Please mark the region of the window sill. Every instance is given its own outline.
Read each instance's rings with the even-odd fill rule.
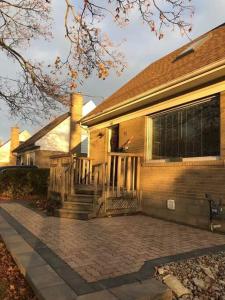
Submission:
[[[220,166],[224,166],[224,161],[221,157],[217,156],[209,156],[207,157],[199,157],[181,158],[180,160],[174,161],[176,160],[163,159],[155,160],[151,160],[143,162],[142,166],[153,166],[151,167],[160,166],[164,167],[179,166],[213,166],[211,165]]]

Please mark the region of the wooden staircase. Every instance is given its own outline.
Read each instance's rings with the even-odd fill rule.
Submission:
[[[61,209],[55,209],[55,216],[85,220],[100,216],[135,213],[140,210],[140,178],[141,156],[133,153],[108,153],[107,162],[98,164],[94,164],[92,158],[84,157],[75,157],[70,154],[66,155],[58,155],[51,157],[49,193],[50,197],[54,194],[57,201],[62,203]]]
[[[88,220],[95,217],[99,206],[98,203],[99,199],[101,198],[102,192],[100,188],[96,189],[95,185],[90,184],[88,185],[79,185],[75,187],[74,191],[75,193],[69,196],[68,196],[67,200],[63,202],[62,208],[56,210],[55,212],[55,216],[56,216],[64,218],[70,218],[82,220]]]

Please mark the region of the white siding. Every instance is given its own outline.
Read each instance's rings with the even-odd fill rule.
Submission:
[[[89,113],[97,106],[95,104],[92,100],[90,101],[83,106],[83,108],[82,113],[83,117],[87,115]]]
[[[70,117],[69,117],[49,132],[43,137],[35,143],[36,146],[40,146],[40,150],[46,150],[55,151],[68,152],[69,150],[69,143],[70,121]],[[84,128],[82,131],[81,142],[82,140],[81,151],[83,153],[88,153],[88,136],[87,132]],[[84,105],[83,108],[83,116],[85,116],[86,115],[96,107],[93,101],[90,101]]]
[[[35,146],[40,146],[40,150],[60,151],[64,152],[68,152],[69,150],[69,139],[70,121],[70,117],[69,117],[61,123],[50,131],[46,135],[36,142]]]
[[[0,147],[0,162],[3,163],[9,163],[10,161],[10,146],[11,142],[10,140],[4,144]],[[26,129],[19,134],[19,141],[22,142],[26,141],[31,135],[30,134]]]

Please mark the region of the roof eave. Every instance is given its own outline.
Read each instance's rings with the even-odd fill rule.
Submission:
[[[158,101],[163,98],[171,96],[176,93],[180,93],[188,88],[193,88],[205,83],[225,76],[225,59],[213,63],[202,68],[201,68],[167,83],[147,91],[147,92],[131,98],[117,105],[111,107],[101,112],[83,119],[81,124],[88,126],[93,126],[100,123],[115,117],[123,113],[125,113],[134,109],[138,109],[142,107],[147,104],[149,100],[153,100]]]
[[[40,148],[40,146],[33,145],[29,145],[31,146],[23,147],[19,148],[19,147],[13,150],[12,152],[16,154],[21,154],[27,151],[36,150]]]

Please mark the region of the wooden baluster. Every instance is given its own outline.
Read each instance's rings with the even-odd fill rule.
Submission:
[[[50,175],[49,186],[49,190],[52,190],[52,167],[50,167]]]
[[[86,161],[83,159],[81,159],[82,163],[82,183],[85,184],[86,182],[85,183],[86,171]]]
[[[81,183],[79,182],[80,178],[80,174],[79,176],[80,172],[80,166],[79,161],[76,157],[76,184],[77,184]]]
[[[86,180],[85,184],[87,185],[89,182],[89,163],[88,159],[85,160],[86,168],[86,179],[85,182]]]
[[[105,170],[105,164],[100,165],[102,166],[101,170],[102,168],[102,180],[101,178],[102,184],[102,189],[104,192],[105,183],[105,179],[106,175]]]
[[[55,167],[53,167],[52,172],[52,191],[54,191],[54,187],[55,177],[54,179],[55,175],[54,176],[55,172]]]
[[[57,191],[57,178],[58,166],[56,166],[55,171],[55,191]]]
[[[77,184],[77,162],[76,158],[73,158],[71,166],[70,174],[70,178],[73,171],[74,183],[75,184]],[[71,183],[71,180],[70,181]]]
[[[115,187],[116,173],[116,164],[117,158],[116,156],[112,156],[113,160],[113,164],[112,177],[112,192],[114,196],[115,193]]]
[[[94,181],[95,189],[97,189],[97,168],[98,167],[94,166]]]
[[[81,183],[84,184],[85,174],[84,162],[81,158],[80,160],[81,166]]]
[[[79,164],[79,184],[82,184],[82,162],[79,158],[78,160]]]
[[[111,175],[111,162],[113,158],[113,157],[110,156],[112,155],[108,155],[108,159],[107,164],[108,165],[107,172],[107,197],[109,196],[110,192]]]
[[[64,168],[61,164],[60,170],[61,168],[60,172],[61,170],[60,175],[60,188],[61,198],[63,202],[63,196],[64,186],[63,182],[64,180],[63,176],[64,178]]]
[[[85,169],[85,184],[88,184],[88,160],[85,159],[84,161]]]
[[[99,184],[102,185],[103,183],[103,172],[102,163],[99,167]]]
[[[52,191],[54,191],[54,171],[55,167],[53,167],[52,172]]]
[[[136,195],[139,195],[140,189],[140,167],[141,169],[140,157],[137,157],[137,171],[136,186]]]
[[[123,190],[124,190],[125,184],[124,185],[125,175],[124,177],[125,173],[125,169],[124,171],[125,165],[125,157],[122,156],[121,159],[121,169],[120,178],[121,176],[120,181],[122,189]]]
[[[90,172],[90,161],[88,160],[86,160],[87,169],[86,170],[86,184],[89,184],[89,178],[90,174],[89,176]]]
[[[56,167],[54,167],[53,172],[53,191],[55,191],[55,180],[56,182],[55,173]]]
[[[86,159],[86,184],[89,184],[89,161],[90,160]]]
[[[117,172],[117,196],[120,197],[121,184],[122,180],[121,173],[121,156],[118,156],[118,160],[117,169],[118,167]]]
[[[92,160],[90,160],[89,163],[89,184],[92,184]]]
[[[135,192],[135,180],[136,166],[136,157],[132,157],[132,193],[134,198]]]
[[[58,175],[57,177],[58,171],[58,165],[56,168],[55,179],[56,177],[56,184],[55,191],[58,192]]]
[[[127,162],[127,175],[126,186],[127,192],[130,192],[131,184],[131,167],[132,169],[131,162],[131,157],[128,157]]]
[[[70,189],[70,194],[73,195],[74,193],[74,186],[76,178],[76,172],[77,162],[75,158],[74,160],[72,160],[71,166],[69,172]]]
[[[127,177],[127,157],[124,157],[123,162],[123,167],[122,171],[123,173],[123,189],[127,188],[126,187]]]
[[[68,170],[68,166],[69,168],[68,164],[65,169],[65,195],[69,194],[68,193],[68,186],[67,182]]]
[[[76,184],[80,184],[80,162],[76,157]]]
[[[51,170],[51,174],[50,177],[51,175],[50,180],[50,190],[53,191],[54,191],[53,188],[54,180],[53,182],[54,178],[53,175],[54,177],[54,169],[52,166]]]

